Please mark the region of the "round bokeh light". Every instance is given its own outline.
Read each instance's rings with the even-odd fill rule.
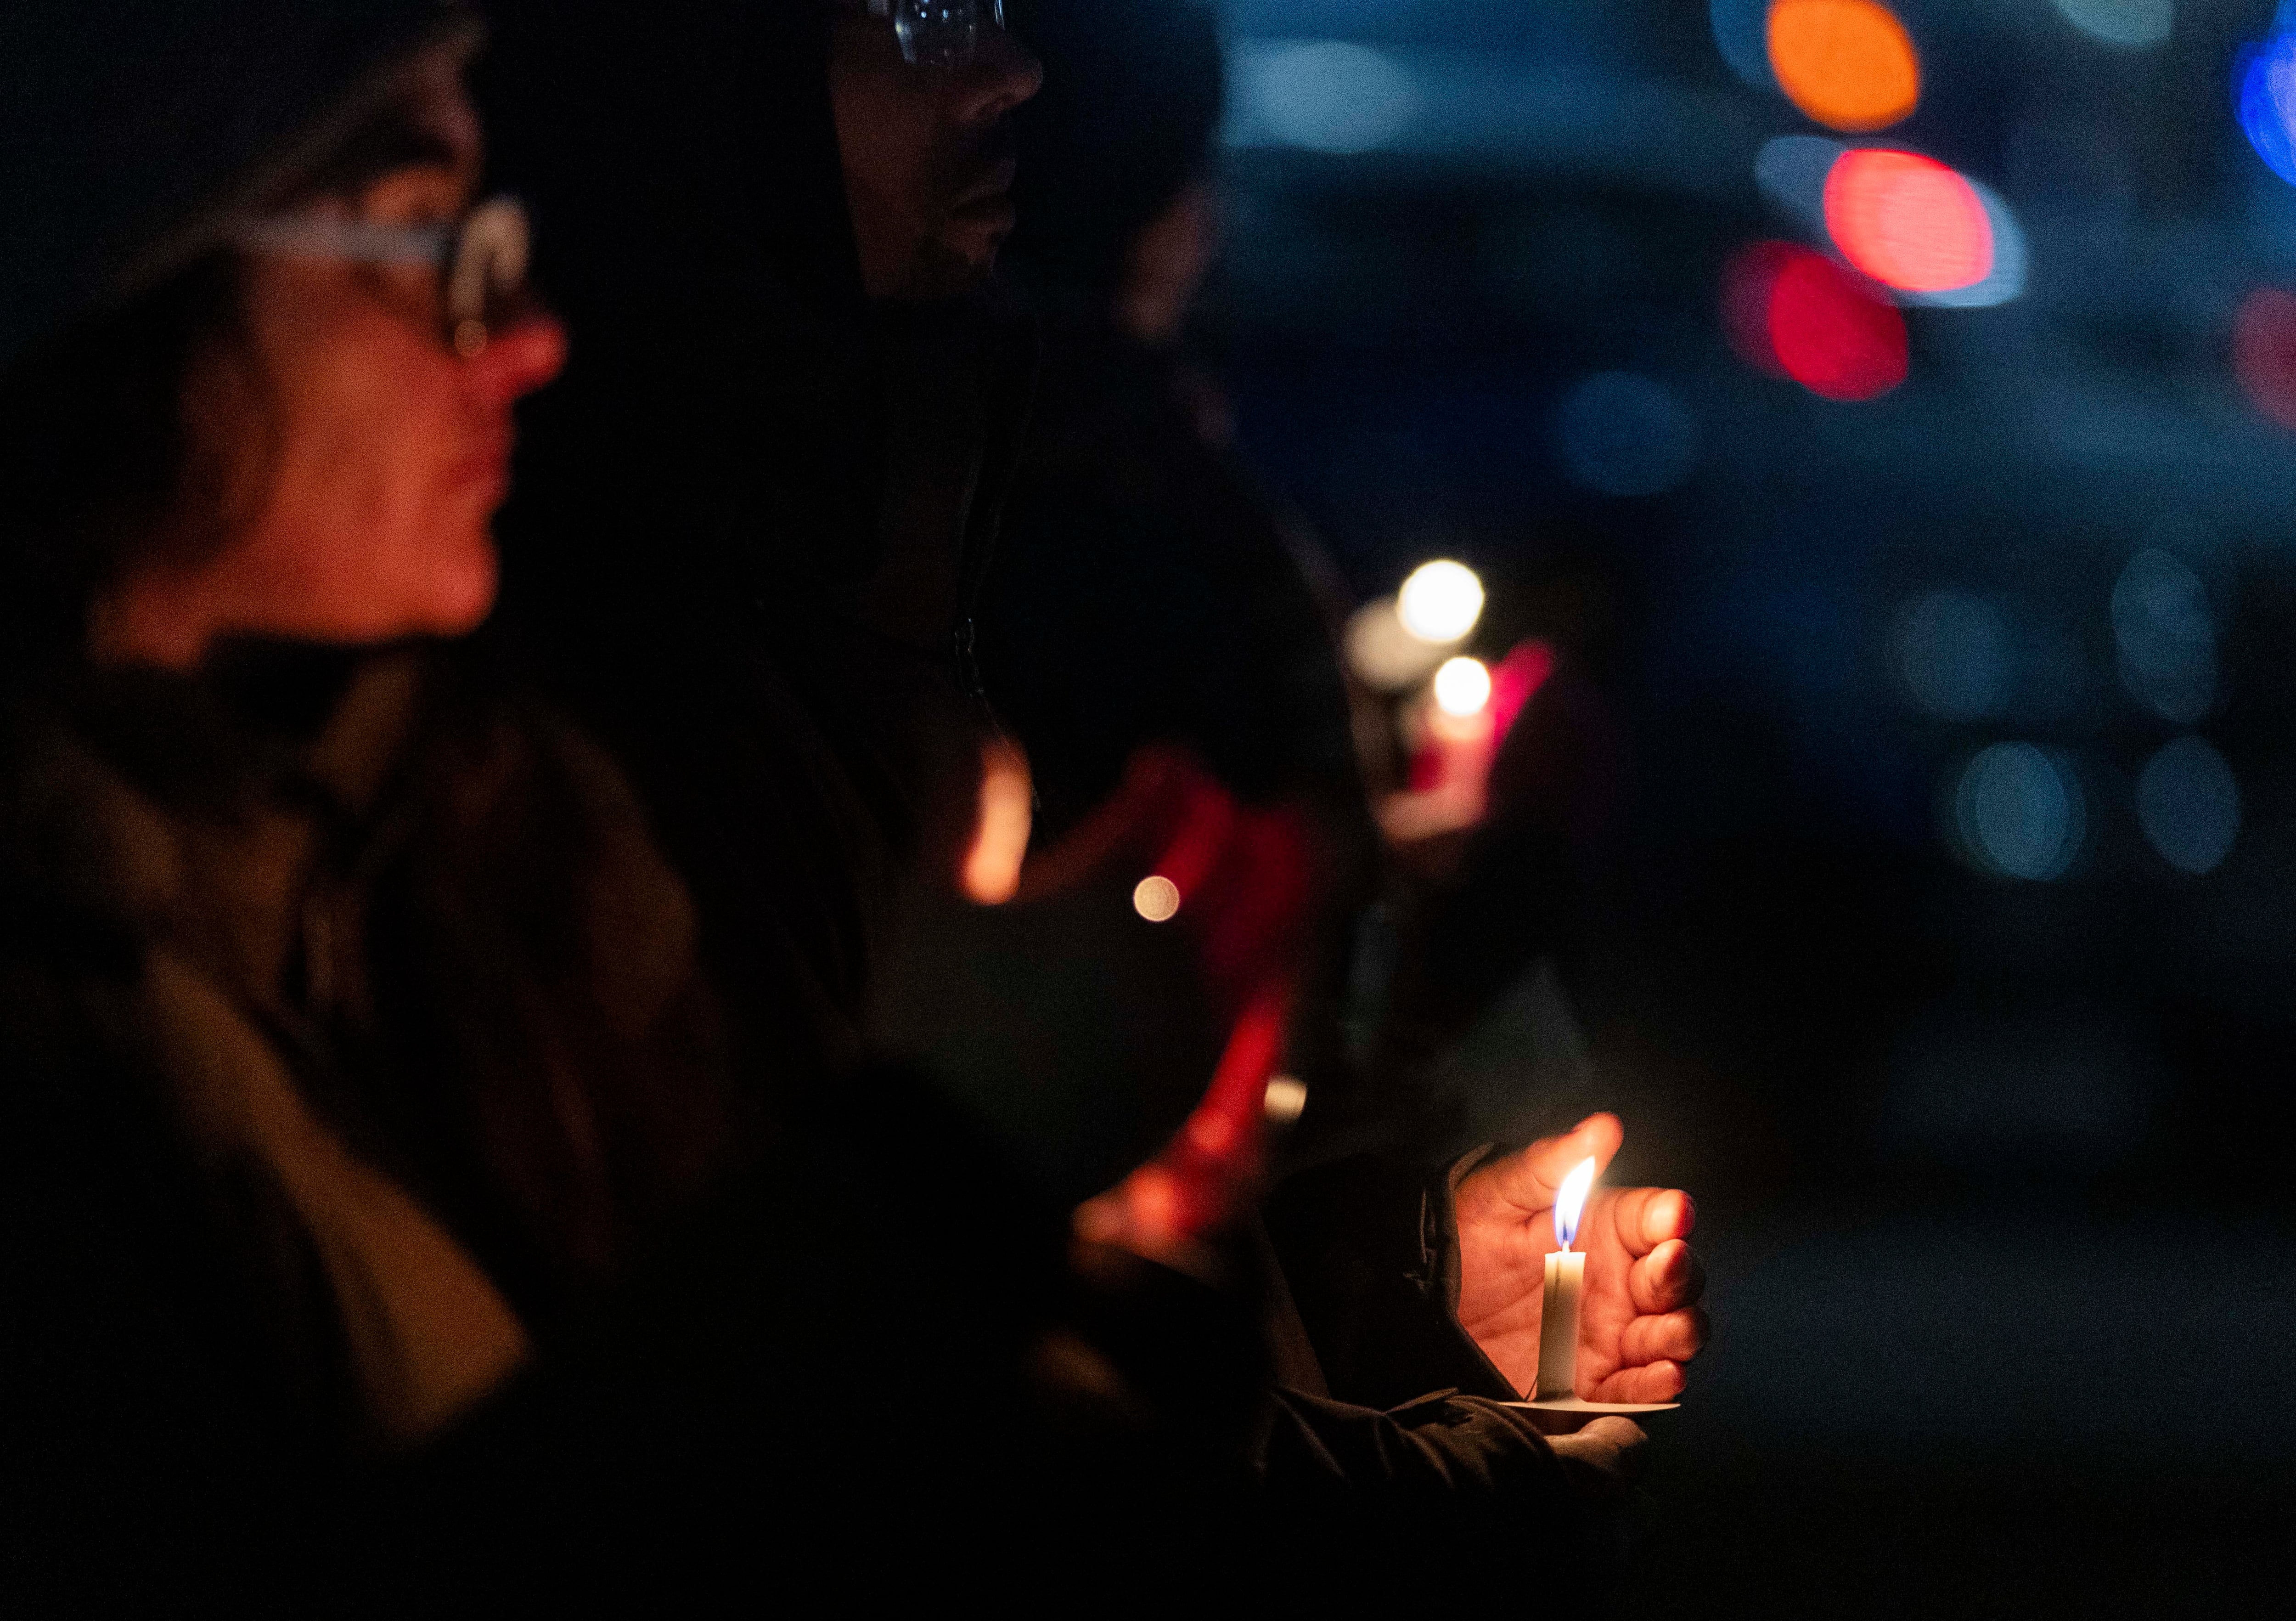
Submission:
[[[1178,913],[1182,898],[1177,886],[1172,880],[1160,875],[1152,875],[1140,880],[1134,890],[1133,903],[1136,913],[1144,919],[1152,923],[1167,922]]]
[[[1445,558],[1423,564],[1406,580],[1398,597],[1398,613],[1405,629],[1422,642],[1449,645],[1465,638],[1478,623],[1484,604],[1484,588],[1477,574],[1464,564]]]
[[[1437,671],[1433,682],[1433,693],[1436,704],[1446,714],[1464,718],[1480,713],[1489,702],[1493,685],[1489,670],[1480,661],[1468,657],[1456,657],[1446,662]]]
[[[1846,132],[1872,132],[1898,122],[1915,111],[1922,89],[1919,57],[1902,23],[1890,8],[1877,0],[1774,0],[1767,18],[1768,64],[1779,86],[1798,109],[1818,123]]]
[[[2234,368],[2241,388],[2253,407],[2279,426],[2296,431],[2296,295],[2267,286],[2252,292],[2242,303],[2234,321]]]
[[[2144,766],[2136,785],[2136,809],[2141,827],[2152,847],[2170,866],[2194,876],[2205,875],[2222,863],[2236,840],[2241,822],[2241,801],[2236,779],[2222,755],[2203,739],[2190,735],[2167,743]]]
[[[1987,208],[1972,185],[1951,168],[1915,153],[1889,149],[1856,149],[1843,152],[1829,170],[1824,190],[1824,213],[1828,232],[1850,264],[1882,284],[1908,292],[1934,293],[1970,287],[1985,281],[1994,267],[1994,233]]]
[[[1726,333],[1741,356],[1762,370],[1792,380],[1824,398],[1849,401],[1874,399],[1898,386],[1908,374],[1908,340],[1902,313],[1874,292],[1868,283],[1811,249],[1784,243],[1766,241],[1740,252],[1725,272],[1723,315]]]
[[[1578,485],[1616,497],[1646,497],[1663,493],[1680,484],[1697,464],[1701,439],[1697,419],[1668,389],[1653,379],[1631,372],[1608,371],[1583,379],[1565,395],[1555,416],[1555,437],[1566,470]]]
[[[2129,49],[2141,49],[2159,45],[2169,39],[2174,25],[2174,0],[2054,0],[2057,10],[2079,30],[2102,42]]]
[[[1963,772],[1953,794],[1954,818],[1964,850],[1983,868],[2002,876],[2045,882],[2063,876],[2079,852],[2086,836],[2086,806],[2078,778],[2052,755],[2030,743],[2012,742],[1994,745],[1973,756]]]
[[[2283,179],[2296,185],[2296,30],[2278,32],[2241,51],[2234,63],[2234,96],[2238,120],[2250,143],[2266,164]]]

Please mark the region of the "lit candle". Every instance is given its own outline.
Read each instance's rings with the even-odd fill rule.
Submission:
[[[1546,1256],[1539,1357],[1533,1400],[1575,1398],[1578,1343],[1586,1255],[1570,1248],[1596,1172],[1596,1161],[1589,1156],[1572,1170],[1558,1191],[1552,1214],[1558,1249]]]

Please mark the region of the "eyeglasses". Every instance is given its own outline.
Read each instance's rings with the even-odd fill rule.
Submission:
[[[427,226],[396,226],[319,214],[290,215],[249,221],[234,235],[240,244],[252,251],[291,258],[331,259],[376,265],[427,265],[436,269],[441,280],[444,341],[466,359],[483,351],[493,333],[505,328],[527,310],[526,288],[532,233],[525,209],[513,198],[499,196],[478,204],[455,222]]]
[[[891,21],[905,62],[913,66],[959,69],[971,63],[978,53],[983,24],[1001,31],[1005,26],[1004,0],[866,0],[869,15]]]

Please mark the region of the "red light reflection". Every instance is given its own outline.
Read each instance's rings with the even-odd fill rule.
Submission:
[[[1829,170],[1823,193],[1826,230],[1849,262],[1878,282],[1910,292],[1939,292],[1972,286],[1992,273],[1995,249],[1990,219],[1981,199],[1964,178],[1948,166],[1912,152],[1882,149],[1855,149],[1843,153]]]
[[[1908,374],[1908,341],[1902,314],[1857,276],[1810,249],[1777,241],[1755,243],[1734,257],[1725,271],[1722,313],[1726,333],[1743,359],[1763,370],[1796,382],[1824,398],[1846,401],[1873,399],[1899,385]]]
[[[2296,294],[2268,286],[2251,292],[2242,303],[2235,320],[2234,358],[2235,374],[2251,404],[2261,414],[2282,427],[2296,430]]]

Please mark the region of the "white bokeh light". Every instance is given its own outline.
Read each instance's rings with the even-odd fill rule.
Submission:
[[[1490,700],[1493,679],[1482,662],[1464,656],[1447,660],[1436,672],[1432,687],[1436,704],[1446,714],[1463,718],[1480,713]]]
[[[1398,596],[1398,609],[1402,624],[1410,634],[1423,641],[1438,645],[1456,643],[1472,631],[1480,616],[1485,598],[1484,587],[1472,570],[1453,560],[1437,560],[1422,565],[1406,579]]]

